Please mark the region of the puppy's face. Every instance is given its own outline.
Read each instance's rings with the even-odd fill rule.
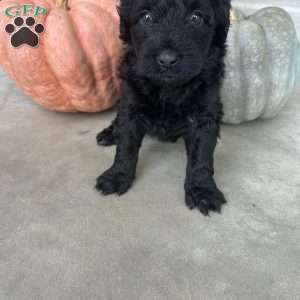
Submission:
[[[218,30],[222,30],[224,35],[221,43],[225,43],[229,21],[229,0],[225,8],[223,3],[217,3],[221,1],[227,2],[225,0],[122,0],[127,3],[127,8],[124,2],[120,9],[121,21],[121,35],[126,42],[131,45],[137,58],[136,67],[139,75],[147,78],[154,83],[160,85],[181,85],[186,83],[196,76],[201,73],[211,51],[215,51],[216,43],[216,39],[220,39]]]

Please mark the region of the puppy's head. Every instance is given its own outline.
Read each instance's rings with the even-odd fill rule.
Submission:
[[[229,26],[229,20],[230,0],[121,0],[119,11],[121,19],[121,37],[135,55],[136,59],[136,69],[138,74],[159,85],[181,85],[188,82],[202,72],[209,59],[213,55],[219,55],[224,53],[226,39]]]

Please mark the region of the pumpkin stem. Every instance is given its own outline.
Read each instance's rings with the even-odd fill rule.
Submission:
[[[296,50],[296,85],[300,84],[300,43],[298,43]]]
[[[68,4],[68,0],[56,0],[56,6],[59,8],[67,10],[69,9]]]
[[[236,20],[237,22],[237,19],[235,11],[232,9],[230,9],[230,22],[231,24],[235,22]]]

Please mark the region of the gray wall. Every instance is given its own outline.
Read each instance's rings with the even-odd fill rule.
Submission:
[[[293,19],[297,30],[299,38],[300,36],[300,0],[233,0],[233,6],[240,8],[246,12],[250,13],[259,9],[266,6],[277,6],[282,8],[288,11],[291,15]]]

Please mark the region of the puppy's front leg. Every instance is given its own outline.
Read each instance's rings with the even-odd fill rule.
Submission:
[[[201,120],[194,122],[190,127],[184,137],[187,151],[188,159],[186,179],[185,183],[186,201],[187,206],[192,209],[197,207],[204,215],[208,215],[210,210],[220,212],[222,204],[227,203],[221,191],[217,187],[213,177],[214,172],[213,167],[213,160],[214,150],[217,142],[218,130],[218,125],[215,120],[211,119]]]
[[[135,176],[140,146],[145,135],[145,131],[142,125],[136,117],[129,110],[121,113],[120,116],[119,132],[118,136],[116,153],[113,165],[98,178],[97,181],[96,188],[105,195],[116,193],[120,195],[124,194],[131,186]]]

